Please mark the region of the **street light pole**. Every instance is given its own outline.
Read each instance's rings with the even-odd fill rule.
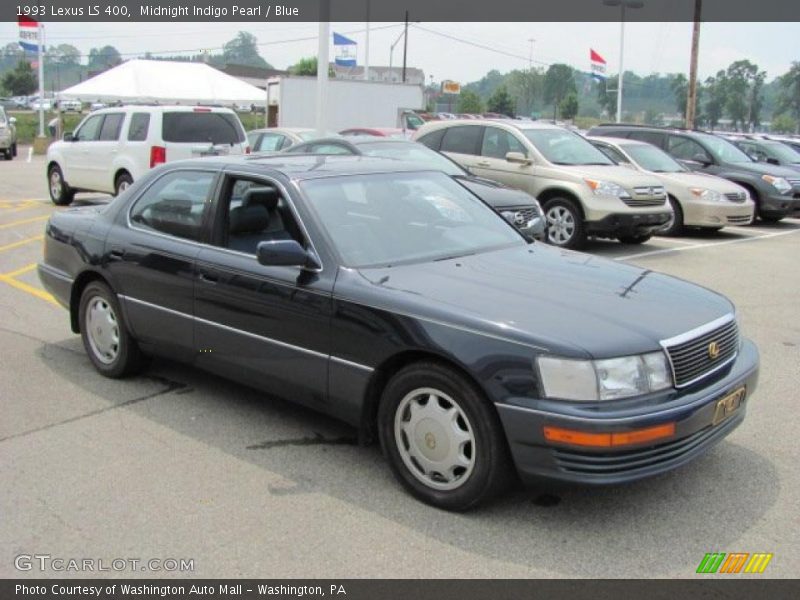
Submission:
[[[624,69],[624,46],[625,24],[625,9],[630,8],[634,9],[643,7],[644,3],[640,0],[603,0],[604,5],[613,7],[620,6],[620,40],[619,69],[617,91],[617,100],[616,123],[622,122],[622,107],[623,91]]]
[[[393,70],[393,52],[396,46],[399,42],[405,35],[405,29],[390,46],[389,72],[390,77],[392,82],[394,81]]]
[[[697,98],[697,76],[700,30],[700,22],[702,10],[702,0],[695,0],[694,21],[691,52],[689,80],[688,85],[685,128],[690,129],[695,127]]]

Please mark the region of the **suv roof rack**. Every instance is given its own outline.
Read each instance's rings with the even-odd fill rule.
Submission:
[[[595,127],[618,127],[643,128],[670,131],[682,131],[702,133],[713,135],[717,135],[717,132],[711,132],[698,128],[689,128],[678,126],[661,126],[644,124],[626,123],[601,123]]]

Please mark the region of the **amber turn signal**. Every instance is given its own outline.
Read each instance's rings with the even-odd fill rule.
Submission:
[[[544,427],[544,436],[547,441],[580,446],[601,447],[615,447],[646,442],[673,436],[675,432],[675,423],[668,423],[658,426],[625,432],[603,433],[586,432],[547,426]]]

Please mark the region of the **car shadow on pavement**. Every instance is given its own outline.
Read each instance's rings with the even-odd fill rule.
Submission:
[[[95,372],[77,337],[54,344],[44,344],[37,353],[56,374],[94,395],[106,398],[112,410],[130,411],[223,453],[265,470],[264,496],[325,494],[460,550],[486,558],[571,577],[607,577],[622,574],[656,577],[675,572],[691,575],[706,552],[739,550],[735,543],[774,505],[779,492],[778,474],[770,459],[734,441],[725,441],[700,458],[675,471],[633,484],[601,488],[543,486],[537,489],[514,490],[485,507],[463,514],[446,513],[413,500],[394,480],[377,446],[358,447],[355,431],[332,418],[187,366],[157,358],[138,379],[152,388],[152,381],[169,382],[164,392],[118,406],[108,381]],[[240,501],[263,505],[263,499],[246,496]],[[286,485],[269,485],[277,473]]]

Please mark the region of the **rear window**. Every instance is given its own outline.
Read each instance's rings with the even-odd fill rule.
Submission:
[[[120,113],[111,113],[106,115],[101,128],[99,136],[99,141],[114,141],[118,140],[124,114]]]
[[[444,137],[445,129],[440,129],[424,135],[420,137],[415,140],[434,150],[438,151],[440,148],[443,137]]]
[[[483,127],[479,126],[456,126],[447,129],[441,147],[441,152],[448,152],[473,155],[478,155],[483,131]]]
[[[165,142],[186,143],[236,144],[244,142],[245,138],[244,132],[236,116],[228,113],[210,112],[165,112],[163,116],[162,129],[162,137]]]

